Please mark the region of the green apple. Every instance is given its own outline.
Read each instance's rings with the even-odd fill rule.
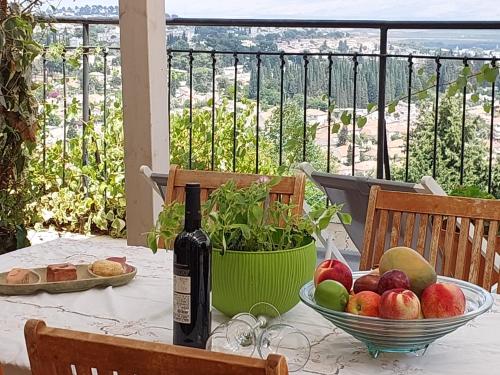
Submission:
[[[314,298],[318,305],[336,311],[344,311],[349,299],[349,293],[343,285],[337,281],[333,280],[325,280],[318,284],[315,290]]]

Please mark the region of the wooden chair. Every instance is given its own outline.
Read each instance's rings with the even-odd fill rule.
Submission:
[[[79,375],[91,375],[93,368],[100,375],[112,375],[114,371],[119,375],[158,375],[162,374],[177,375],[222,375],[226,374],[239,375],[286,375],[288,372],[285,358],[278,355],[269,355],[266,360],[213,352],[197,349],[134,340],[47,327],[43,321],[35,320],[29,320],[25,326],[25,335],[32,375],[72,375],[72,368]]]
[[[439,274],[466,280],[479,285],[488,290],[500,280],[494,265],[495,254],[500,255],[500,249],[495,243],[500,221],[500,201],[486,200],[389,191],[383,191],[378,185],[371,188],[365,227],[365,232],[359,270],[367,270],[378,264],[380,258],[386,249],[400,245],[414,248],[429,261]],[[490,224],[485,256],[481,252],[481,246],[484,235],[484,228],[486,223]],[[472,242],[469,246],[469,226],[472,222],[475,228]],[[458,233],[456,224],[459,217],[461,221],[460,229]],[[428,232],[432,235],[430,240],[425,240]],[[496,290],[500,294],[500,287]]]
[[[207,199],[211,192],[231,179],[235,181],[238,187],[245,187],[266,176],[251,174],[232,173],[208,171],[186,170],[181,169],[176,165],[172,165],[169,172],[165,203],[170,203],[174,201],[184,202],[185,196],[184,188],[186,184],[190,182],[199,182],[201,187],[201,202],[204,203]],[[294,177],[282,177],[279,183],[272,187],[270,194],[270,202],[278,200],[284,203],[291,203],[295,205],[291,214],[298,215],[302,214],[305,189],[305,176],[302,172],[298,172]]]

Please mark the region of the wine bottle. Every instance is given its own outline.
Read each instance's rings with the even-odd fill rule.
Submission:
[[[196,183],[187,183],[185,189],[185,222],[183,231],[176,238],[174,244],[174,280],[173,303],[173,344],[199,348],[204,348],[211,331],[211,245],[208,236],[201,228],[200,185]]]

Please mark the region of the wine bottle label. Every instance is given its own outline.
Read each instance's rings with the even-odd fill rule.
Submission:
[[[174,275],[174,292],[189,294],[191,293],[191,277],[187,276]]]
[[[191,324],[191,308],[190,303],[191,297],[189,294],[185,294],[174,292],[173,309],[173,320],[178,323]]]

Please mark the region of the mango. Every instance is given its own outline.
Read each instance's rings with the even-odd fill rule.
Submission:
[[[408,277],[410,281],[410,289],[419,296],[427,286],[431,285],[437,281],[437,276],[433,267],[428,263],[426,259],[413,249],[406,247],[394,247],[385,252],[380,259],[379,266],[379,271],[381,275],[390,270],[397,269],[403,271]]]

